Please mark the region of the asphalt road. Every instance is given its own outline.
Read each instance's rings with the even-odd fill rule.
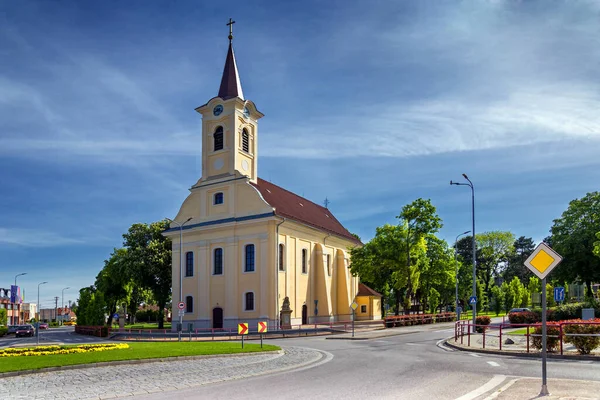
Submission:
[[[474,391],[488,392],[503,385],[509,377],[541,377],[541,360],[502,356],[497,356],[445,350],[435,345],[438,341],[452,335],[453,329],[407,334],[369,340],[333,340],[317,337],[269,341],[274,344],[310,347],[329,352],[334,356],[331,360],[316,367],[261,377],[227,382],[173,392],[169,397],[183,399],[277,398],[288,399],[323,398],[332,399],[458,399],[465,400],[479,398]],[[600,381],[600,364],[587,361],[554,361],[548,360],[548,378],[557,378]],[[145,395],[138,398],[156,400],[165,398],[163,394]]]
[[[66,326],[58,328],[51,328],[44,330],[40,330],[40,344],[51,344],[55,343],[74,344],[88,343],[105,342],[105,340],[91,336],[75,335],[73,326]],[[24,337],[16,338],[14,334],[12,334],[0,338],[0,348],[11,346],[19,345],[36,344],[36,337]]]

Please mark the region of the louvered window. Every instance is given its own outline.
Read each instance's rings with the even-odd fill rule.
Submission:
[[[243,151],[249,153],[249,135],[246,129],[243,129],[242,136],[242,147]]]
[[[214,134],[214,151],[222,150],[224,146],[223,129],[220,125],[216,130]]]

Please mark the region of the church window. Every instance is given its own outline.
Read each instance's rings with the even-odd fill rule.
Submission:
[[[242,134],[242,149],[244,152],[249,153],[249,135],[247,130],[245,129],[243,129]]]
[[[221,192],[214,194],[214,204],[216,205],[223,204],[224,202],[224,194]]]
[[[186,252],[186,270],[185,275],[186,277],[190,277],[193,276],[193,252]]]
[[[224,144],[223,129],[220,125],[216,130],[214,134],[214,151],[218,151],[223,149],[224,148]]]
[[[254,292],[246,292],[244,297],[244,310],[247,311],[254,311]]]
[[[222,275],[223,273],[223,249],[221,248],[216,248],[214,251],[214,257],[213,261],[214,263],[213,274],[216,275]]]
[[[191,296],[187,296],[186,299],[186,313],[192,313],[193,311],[193,297]]]
[[[331,276],[331,267],[330,256],[328,253],[326,257],[327,267],[327,272],[328,276]]]
[[[247,272],[251,272],[255,271],[255,248],[254,244],[249,244],[245,246],[245,266],[244,271]]]
[[[284,250],[284,246],[283,244],[279,244],[279,271],[284,271],[285,269],[284,261],[285,257]]]
[[[302,249],[302,273],[305,274],[307,273],[307,249]]]

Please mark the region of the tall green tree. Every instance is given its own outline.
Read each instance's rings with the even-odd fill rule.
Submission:
[[[116,312],[120,304],[128,302],[128,298],[133,284],[131,276],[129,273],[128,262],[127,249],[123,248],[119,249],[115,249],[108,260],[105,260],[105,266],[96,277],[95,286],[97,290],[103,293],[106,309],[105,311],[108,315],[107,325],[112,325],[113,316]]]
[[[77,321],[78,325],[95,326],[104,325],[106,316],[105,313],[106,306],[103,293],[92,286],[81,288],[79,296],[78,305],[76,309]]]
[[[563,212],[561,218],[555,219],[551,231],[551,245],[564,259],[552,273],[556,279],[572,282],[578,280],[586,283],[586,296],[592,296],[591,283],[600,280],[600,258],[594,255],[594,244],[596,240],[596,235],[600,230],[600,192],[591,192],[582,198],[573,200],[569,204],[567,210]]]
[[[407,268],[409,271],[406,298],[411,299],[415,293],[418,285],[415,281],[418,277],[419,273],[418,266],[411,262],[411,246],[423,246],[423,239],[428,235],[432,235],[438,232],[442,225],[441,220],[437,214],[436,209],[432,204],[430,200],[420,198],[403,207],[400,213],[397,217],[406,230],[406,244]],[[411,312],[407,308],[406,312]]]
[[[478,248],[481,252],[481,260],[477,266],[477,273],[483,284],[485,293],[489,298],[491,295],[491,286],[493,282],[493,278],[500,276],[501,269],[505,264],[507,258],[513,251],[513,244],[515,240],[514,236],[511,232],[499,231],[486,232],[476,235]]]
[[[502,274],[505,281],[511,281],[515,276],[519,278],[524,285],[527,284],[529,279],[533,274],[524,264],[527,259],[535,249],[535,244],[532,238],[527,238],[522,236],[515,240],[513,246],[514,250],[507,255],[506,267]]]
[[[161,234],[169,225],[168,221],[164,220],[149,224],[139,223],[132,225],[124,236],[124,245],[127,249],[128,259],[127,263],[129,272],[135,281],[152,292],[152,296],[159,307],[159,330],[164,327],[164,309],[171,297],[172,274],[171,267],[171,241]]]
[[[447,242],[432,235],[427,235],[425,239],[426,247],[426,262],[421,269],[420,278],[420,285],[422,296],[426,298],[430,309],[431,307],[429,296],[424,296],[431,294],[433,288],[439,296],[438,303],[445,304],[454,303],[456,278],[455,277],[456,271],[458,264],[454,257],[454,251],[448,246]]]
[[[4,308],[0,308],[0,325],[8,325],[8,323],[7,310]]]

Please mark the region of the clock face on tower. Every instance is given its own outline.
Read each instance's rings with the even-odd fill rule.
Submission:
[[[213,114],[216,116],[219,116],[223,111],[223,106],[219,104],[220,105],[215,106],[213,110]]]
[[[245,118],[248,118],[250,112],[249,111],[247,107],[244,107],[243,114]]]

